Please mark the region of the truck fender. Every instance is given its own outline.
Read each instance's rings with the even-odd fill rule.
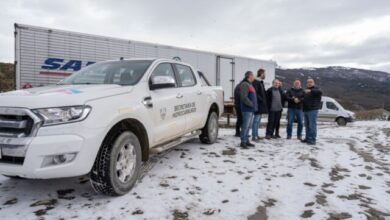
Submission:
[[[136,119],[131,118],[127,118],[122,120],[118,122],[113,126],[110,129],[107,133],[100,147],[101,148],[105,142],[109,141],[116,138],[117,137],[124,131],[128,130],[133,132],[138,138],[141,144],[142,154],[142,161],[147,161],[149,156],[149,140],[147,131],[142,123]]]

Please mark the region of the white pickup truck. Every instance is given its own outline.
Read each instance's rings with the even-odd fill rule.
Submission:
[[[221,87],[213,87],[206,84],[207,80],[202,78],[202,74],[196,71],[188,64],[167,59],[131,59],[100,62],[86,67],[60,82],[55,86],[41,87],[4,93],[0,94],[0,173],[7,176],[40,179],[71,177],[89,174],[93,188],[99,192],[111,195],[122,195],[130,191],[139,176],[142,162],[147,160],[150,152],[159,152],[177,145],[191,138],[198,137],[202,143],[211,144],[216,141],[218,134],[218,119],[223,110],[223,91]]]

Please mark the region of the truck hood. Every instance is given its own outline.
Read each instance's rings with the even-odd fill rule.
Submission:
[[[65,106],[82,105],[91,100],[98,99],[131,92],[133,86],[123,86],[111,84],[107,85],[58,85],[54,86],[40,87],[30,89],[11,91],[13,92],[0,93],[0,107],[21,107],[33,109],[38,108],[56,107]]]

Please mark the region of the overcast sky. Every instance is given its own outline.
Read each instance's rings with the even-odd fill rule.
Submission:
[[[314,67],[336,65],[390,71],[390,0],[384,0],[244,0],[178,0],[100,1],[64,0],[60,1],[46,0],[39,1],[29,0],[2,0],[0,4],[0,62],[14,62],[14,52],[13,23],[20,23],[115,37],[184,47],[273,60],[283,67]]]

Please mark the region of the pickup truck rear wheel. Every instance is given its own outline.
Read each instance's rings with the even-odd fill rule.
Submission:
[[[95,162],[94,167],[91,173],[90,178],[92,186],[97,192],[110,195],[117,196],[125,194],[130,191],[135,184],[140,174],[141,162],[141,158],[142,156],[140,143],[136,135],[129,131],[124,131],[110,143],[111,138],[107,138],[107,144],[104,143]]]
[[[219,130],[218,123],[218,117],[217,113],[213,111],[209,115],[205,126],[202,130],[202,132],[200,136],[199,137],[201,142],[207,144],[212,144],[216,142],[218,135],[218,128]]]

